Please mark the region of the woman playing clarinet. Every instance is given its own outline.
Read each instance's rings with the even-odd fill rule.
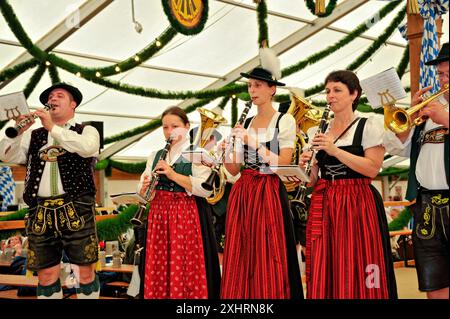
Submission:
[[[383,126],[377,125],[373,118],[358,118],[355,112],[362,91],[357,77],[352,71],[337,71],[329,74],[325,81],[327,102],[334,113],[334,118],[324,133],[316,133],[314,127],[308,131],[313,148],[318,152],[311,173],[312,185],[316,181],[312,195],[307,224],[306,259],[307,299],[385,299],[397,297],[388,229],[382,198],[371,182],[378,173],[383,162],[384,150],[382,144]],[[311,151],[301,153],[300,164],[304,166],[311,161]]]
[[[261,58],[262,68],[258,67],[247,73],[240,74],[249,79],[248,88],[252,103],[257,106],[257,115],[235,125],[231,135],[243,142],[243,158],[236,152],[230,152],[231,156],[227,157],[224,165],[233,176],[241,172],[241,177],[233,186],[229,198],[227,209],[223,271],[222,275],[221,298],[230,299],[290,299],[301,299],[303,295],[292,222],[286,189],[278,176],[274,174],[268,174],[266,168],[270,165],[285,165],[290,164],[296,136],[295,120],[291,115],[278,113],[272,105],[272,98],[276,92],[276,87],[284,84],[277,81],[279,71],[274,68],[269,69],[271,64]],[[273,55],[272,60],[277,58]]]
[[[186,136],[190,126],[186,113],[178,107],[171,107],[162,113],[163,132],[166,139],[171,139],[170,149],[165,160],[161,159],[162,150],[152,153],[149,157],[146,169],[142,175],[139,186],[139,191],[143,196],[151,183],[152,172],[156,173],[159,178],[147,218],[147,233],[145,249],[144,299],[195,299],[218,298],[220,289],[220,270],[212,223],[210,218],[211,214],[204,198],[209,197],[211,193],[202,188],[201,184],[210,174],[210,168],[188,162],[181,156],[182,151],[187,150],[190,144]]]

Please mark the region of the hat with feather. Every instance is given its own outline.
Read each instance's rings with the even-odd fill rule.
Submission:
[[[259,54],[260,60],[260,66],[255,68],[248,73],[241,72],[240,75],[246,78],[251,78],[265,81],[271,84],[278,86],[285,86],[285,84],[277,80],[281,78],[280,62],[278,58],[273,50],[269,48],[265,47],[266,48],[260,48]]]

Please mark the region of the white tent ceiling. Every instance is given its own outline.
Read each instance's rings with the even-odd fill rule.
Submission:
[[[203,31],[195,36],[186,36],[179,34],[162,50],[139,67],[111,77],[124,83],[166,91],[201,90],[258,55],[258,29],[255,5],[252,0],[209,0],[209,19]],[[94,67],[106,66],[128,58],[148,45],[170,25],[159,0],[134,0],[137,20],[142,24],[144,30],[140,34],[135,31],[131,13],[131,0],[115,0],[100,11],[88,22],[54,48],[53,52],[65,59],[83,66]],[[158,117],[167,106],[179,104],[183,101],[146,98],[115,91],[77,77],[63,70],[59,70],[60,79],[78,86],[85,97],[76,117],[80,121],[103,121],[106,138],[146,123],[151,118]],[[306,89],[321,83],[330,71],[344,68],[363,52],[383,31],[401,9],[401,5],[362,36],[319,62],[283,79],[288,85]],[[368,20],[385,5],[388,1],[368,1],[324,29],[299,43],[280,55],[282,68],[292,65],[336,42],[361,23]],[[31,39],[35,42],[51,32],[54,27],[65,20],[72,12],[86,2],[81,0],[62,0],[58,1],[44,0],[8,0]],[[273,46],[318,18],[309,12],[303,0],[267,0],[268,14],[269,42]],[[356,71],[361,79],[398,64],[407,42],[396,31],[386,44],[369,60]],[[135,143],[115,154],[115,158],[145,159],[152,150],[163,145],[162,129],[158,129]],[[0,71],[25,51],[10,30],[4,19],[0,16]],[[0,95],[23,90],[34,70],[28,70],[0,90]],[[45,74],[27,101],[31,108],[40,107],[38,95],[51,84],[50,76]],[[200,116],[195,112],[188,115],[193,122],[198,122]],[[448,13],[444,18],[443,30],[448,30]],[[230,104],[224,110],[224,116],[230,119]],[[444,31],[441,42],[448,42],[448,32]],[[212,108],[218,104],[219,98],[205,107]],[[408,85],[409,79],[408,73],[403,80]],[[346,0],[337,3],[352,2],[357,0]],[[223,131],[226,135],[229,129],[224,127]]]

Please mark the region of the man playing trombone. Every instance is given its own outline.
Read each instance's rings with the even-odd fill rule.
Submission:
[[[413,207],[414,215],[413,241],[415,262],[417,270],[419,285],[419,290],[427,292],[427,297],[431,299],[449,298],[449,258],[448,254],[449,216],[449,137],[448,133],[449,123],[448,107],[449,103],[448,85],[449,79],[449,43],[445,43],[442,47],[437,58],[426,63],[426,65],[437,65],[441,91],[447,84],[447,92],[432,100],[417,112],[411,115],[411,122],[418,117],[426,119],[422,124],[394,133],[387,131],[384,137],[384,144],[388,153],[411,158],[406,199],[411,201],[416,198],[416,203]],[[412,105],[424,103],[421,95],[432,88],[428,87],[417,92],[412,99]]]

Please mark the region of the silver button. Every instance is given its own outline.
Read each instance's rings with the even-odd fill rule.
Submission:
[[[36,197],[36,194],[32,194],[32,197]]]
[[[42,172],[41,168],[40,170],[38,170],[39,173],[43,173]]]
[[[38,177],[37,176],[36,181],[39,181],[41,179]]]
[[[45,165],[45,162],[41,161],[40,165],[41,163],[41,165]]]
[[[34,189],[38,189],[38,186],[36,185],[35,184]]]

